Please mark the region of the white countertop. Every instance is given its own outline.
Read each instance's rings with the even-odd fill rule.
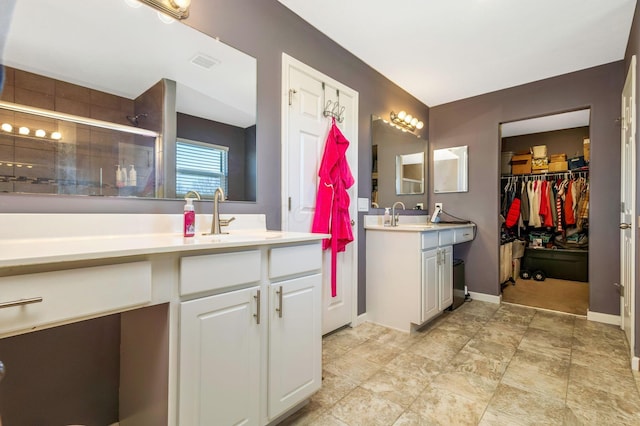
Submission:
[[[426,232],[468,227],[475,227],[475,224],[471,223],[435,223],[427,222],[428,216],[422,215],[407,215],[399,217],[399,222],[397,226],[383,226],[383,216],[379,215],[366,215],[364,223],[364,228],[370,230],[379,230],[395,232]]]
[[[253,227],[256,222],[256,217],[249,217],[245,223],[249,223],[252,228],[247,230],[242,227],[243,218],[239,214],[234,229],[230,225],[228,234],[212,235],[202,235],[207,232],[206,226],[199,227],[195,237],[186,238],[180,233],[173,232],[181,223],[181,216],[158,218],[158,222],[162,222],[163,228],[149,225],[149,217],[144,215],[101,215],[24,215],[20,218],[0,215],[3,225],[15,226],[17,222],[23,227],[22,238],[18,235],[5,235],[0,241],[0,268],[119,257],[202,250],[253,247],[275,244],[318,241],[329,235],[294,232],[271,231],[258,227]],[[34,228],[36,222],[41,231],[37,234],[28,231]],[[127,226],[112,226],[119,220]],[[138,221],[143,222],[145,226],[136,226]],[[258,217],[258,224],[263,221]],[[71,230],[69,223],[74,225]]]

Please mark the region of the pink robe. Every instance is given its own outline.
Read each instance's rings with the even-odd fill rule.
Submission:
[[[331,234],[331,237],[323,240],[323,249],[331,248],[332,252],[331,259],[331,287],[332,297],[336,297],[337,293],[336,288],[337,253],[345,251],[346,245],[353,240],[353,236],[349,211],[350,199],[347,191],[355,182],[346,159],[345,155],[349,142],[340,131],[333,118],[331,128],[328,134],[318,175],[320,179],[312,228],[312,232]]]

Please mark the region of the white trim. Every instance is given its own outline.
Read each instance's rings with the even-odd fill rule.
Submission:
[[[614,325],[621,326],[621,315],[614,315],[601,313],[588,310],[587,315],[587,320],[597,322]]]
[[[640,358],[636,356],[632,356],[631,361],[631,367],[633,371],[640,371]]]
[[[356,317],[352,322],[351,325],[351,327],[356,327],[366,322],[367,322],[367,314],[366,312],[362,314],[357,316]]]
[[[502,297],[501,295],[492,295],[483,293],[471,292],[471,291],[468,293],[472,300],[473,300],[492,303],[499,304],[501,303]]]

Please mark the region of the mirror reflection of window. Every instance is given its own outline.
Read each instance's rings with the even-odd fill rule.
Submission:
[[[184,197],[188,191],[196,191],[204,198],[212,198],[217,188],[221,187],[226,195],[228,191],[228,148],[211,144],[185,140],[177,140],[176,145],[176,197]]]
[[[413,194],[420,194],[424,193],[424,152],[419,152],[417,153],[398,155],[396,157],[396,195]]]

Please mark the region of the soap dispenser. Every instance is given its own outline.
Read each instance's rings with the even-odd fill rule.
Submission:
[[[193,199],[189,198],[185,198],[186,203],[184,207],[184,222],[183,233],[184,237],[193,237],[195,234],[195,213],[193,203]]]
[[[134,165],[130,165],[129,177],[128,181],[128,185],[133,187],[137,186],[137,173],[134,167]]]
[[[383,223],[384,226],[391,226],[391,218],[390,209],[389,207],[385,207],[385,209]]]
[[[117,165],[116,176],[116,186],[117,188],[121,188],[125,185],[124,184],[122,173],[122,170],[119,164]]]

